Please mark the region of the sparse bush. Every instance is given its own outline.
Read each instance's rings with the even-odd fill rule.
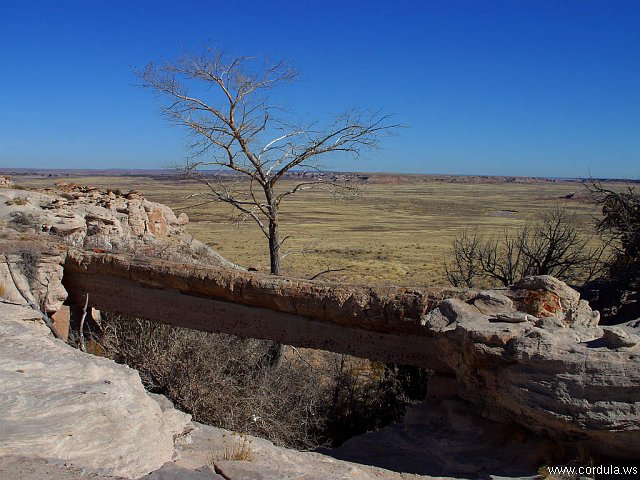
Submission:
[[[22,272],[31,283],[36,277],[37,273],[37,265],[39,261],[41,256],[40,252],[34,249],[29,249],[27,250],[22,250],[18,253],[20,253],[19,267]]]
[[[107,355],[138,370],[146,387],[153,392],[165,394],[180,408],[192,414],[196,420],[238,432],[245,432],[268,439],[278,444],[300,449],[310,449],[322,444],[336,445],[345,439],[399,419],[404,412],[409,382],[402,382],[407,371],[370,362],[350,360],[350,357],[333,354],[330,362],[310,362],[299,355],[287,355],[276,368],[263,361],[273,342],[197,331],[106,313],[103,318],[103,336],[100,342]]]
[[[373,369],[363,373],[373,378],[359,378],[358,366],[349,361],[349,356],[338,356],[331,377],[330,399],[324,402],[322,414],[325,418],[325,437],[330,438],[332,445],[339,445],[352,436],[381,428],[402,418],[405,412],[406,402],[408,395],[407,383],[402,383],[401,367],[384,365],[379,363],[369,364]],[[420,398],[424,398],[425,391]]]
[[[596,229],[606,240],[613,250],[613,255],[608,267],[608,275],[620,290],[637,290],[640,286],[640,195],[635,191],[635,187],[629,186],[625,191],[617,192],[607,189],[595,183],[589,187],[594,196],[594,202],[602,208],[602,217],[598,222]]]
[[[20,231],[19,227],[24,226],[32,226],[36,224],[35,217],[34,219],[33,215],[18,211],[13,213],[9,222],[14,226],[17,227],[16,230]]]
[[[23,206],[29,203],[27,198],[23,197],[16,197],[12,199],[9,199],[4,203],[9,206],[14,205]]]
[[[505,231],[502,236],[487,239],[464,232],[453,241],[453,260],[445,265],[446,277],[453,286],[472,288],[483,284],[509,286],[522,277],[533,275],[551,275],[568,282],[585,282],[601,272],[604,265],[602,260],[606,245],[590,248],[591,237],[582,233],[571,214],[562,208],[556,208],[546,214],[540,222],[528,224],[516,232]]]

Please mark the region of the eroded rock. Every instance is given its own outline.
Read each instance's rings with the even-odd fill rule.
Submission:
[[[492,291],[483,291],[478,293],[473,302],[473,305],[482,313],[486,315],[495,315],[501,313],[509,312],[513,310],[513,301],[505,295]]]
[[[617,326],[606,326],[601,329],[604,331],[603,340],[608,347],[614,349],[628,347],[633,347],[640,342],[640,336],[626,331],[622,328]]]
[[[514,311],[509,312],[496,313],[492,319],[499,322],[516,323],[533,322],[537,319],[531,315],[522,312]]]
[[[469,321],[469,311],[459,307],[447,321],[457,324],[457,329],[437,332],[437,349],[446,353],[440,356],[456,374],[459,395],[479,407],[485,416],[498,421],[510,419],[537,433],[546,434],[560,441],[583,445],[587,449],[615,457],[636,458],[640,453],[637,442],[640,437],[640,417],[637,412],[640,405],[640,388],[629,389],[631,385],[640,386],[640,357],[630,351],[640,340],[639,336],[619,327],[598,327],[598,314],[593,313],[587,303],[579,300],[579,294],[556,279],[532,277],[516,285],[525,286],[524,290],[514,287],[511,293],[515,306],[541,292],[540,299],[548,293],[555,296],[557,311],[545,307],[539,320],[524,312],[512,311],[495,315],[495,319],[509,317],[523,320],[514,324],[495,322],[491,316],[483,323],[480,315]],[[448,301],[445,311],[453,312]],[[546,290],[531,290],[539,286]]]
[[[0,456],[9,455],[63,460],[69,464],[100,473],[135,478],[157,469],[174,457],[174,431],[187,425],[190,416],[183,414],[179,423],[172,412],[169,419],[158,404],[147,395],[136,371],[107,359],[85,354],[53,339],[34,312],[28,307],[0,304],[0,410],[2,414],[0,425]]]
[[[152,256],[159,256],[185,262],[196,262],[223,265],[230,268],[239,268],[209,247],[186,233],[185,226],[188,222],[188,216],[182,212],[178,217],[167,206],[148,201],[139,192],[119,193],[70,184],[59,184],[56,189],[44,191],[32,191],[8,189],[0,189],[0,219],[4,219],[11,228],[26,233],[51,235],[71,246],[99,251],[141,253]]]
[[[0,188],[13,188],[14,185],[9,176],[1,175],[0,176]]]
[[[518,310],[528,313],[538,318],[566,312],[569,308],[577,308],[580,296],[578,292],[572,289],[563,282],[548,275],[526,277],[516,282],[509,293],[513,300]]]
[[[15,304],[30,304],[49,314],[59,311],[67,297],[67,293],[62,284],[63,268],[66,252],[53,246],[32,241],[22,242],[4,241],[1,246],[3,254],[0,258],[0,277],[3,287],[2,297]]]

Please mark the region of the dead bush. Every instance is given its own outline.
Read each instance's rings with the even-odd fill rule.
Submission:
[[[12,199],[9,199],[4,203],[9,206],[14,205],[23,206],[29,203],[27,198],[20,197],[16,197]]]
[[[18,211],[12,213],[9,221],[11,228],[12,228],[18,231],[24,231],[27,227],[32,227],[37,224],[35,217],[31,214]]]
[[[565,209],[558,207],[546,213],[539,222],[529,223],[517,231],[505,230],[501,236],[486,238],[464,232],[453,241],[451,260],[445,264],[446,277],[452,285],[458,287],[488,287],[497,285],[508,286],[523,277],[531,275],[552,275],[566,282],[582,283],[598,276],[604,267],[605,243],[590,248],[592,237],[582,232],[573,215]]]
[[[403,382],[398,368],[375,364],[366,375],[357,370],[347,356],[333,355],[332,361],[317,365],[298,355],[289,355],[276,367],[266,365],[264,359],[273,342],[188,330],[106,312],[103,319],[103,335],[100,341],[107,355],[138,370],[146,387],[151,391],[166,395],[180,408],[192,414],[197,421],[266,438],[278,444],[299,449],[309,449],[321,445],[336,445],[351,436],[371,430],[399,419],[404,412],[408,382]]]
[[[37,266],[39,261],[41,257],[41,253],[34,248],[29,248],[19,251],[20,257],[18,265],[20,269],[27,279],[31,282],[36,278],[37,274]]]

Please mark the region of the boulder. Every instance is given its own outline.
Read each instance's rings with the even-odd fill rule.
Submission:
[[[70,308],[64,304],[60,309],[51,315],[52,324],[57,333],[63,341],[67,342],[69,338],[70,320]]]
[[[428,329],[435,332],[442,332],[448,330],[456,329],[456,322],[472,319],[481,314],[479,310],[473,306],[466,303],[458,299],[451,298],[444,301],[421,318],[420,323]]]
[[[532,290],[541,290],[555,293],[559,298],[564,309],[576,306],[580,298],[580,293],[570,287],[563,282],[550,275],[540,275],[538,276],[530,276],[522,278],[513,285],[513,288],[517,289]]]
[[[612,457],[633,458],[640,456],[640,416],[637,412],[640,405],[640,356],[632,352],[640,337],[631,331],[638,326],[633,324],[622,327],[598,327],[598,314],[592,312],[588,304],[579,300],[579,294],[556,279],[532,277],[516,284],[510,292],[516,306],[524,306],[525,310],[500,313],[483,321],[479,314],[470,322],[470,311],[458,305],[453,310],[451,301],[443,302],[437,311],[448,312],[447,320],[458,328],[435,332],[441,359],[456,373],[458,395],[475,405],[484,416],[499,421],[511,420],[535,432]],[[556,310],[547,308],[549,303],[535,305],[540,319],[531,316],[532,298],[555,298]],[[495,322],[507,319],[520,320],[516,323]]]
[[[569,309],[578,307],[580,296],[578,292],[568,286],[563,282],[549,275],[535,276],[525,277],[517,282],[512,287],[511,296],[515,303],[518,310],[528,313],[536,317],[552,316],[559,313],[564,313]]]
[[[483,291],[478,293],[473,302],[473,305],[482,313],[486,315],[494,315],[500,313],[508,312],[513,310],[513,301],[505,295],[492,291]]]
[[[578,306],[567,309],[566,313],[563,319],[564,323],[574,328],[585,327],[594,327],[598,326],[600,319],[600,312],[592,310],[589,304],[586,300],[579,300]]]
[[[623,348],[628,348],[636,346],[640,341],[640,336],[632,333],[630,333],[623,328],[616,326],[606,326],[601,328],[604,332],[603,339],[607,347],[614,349]]]

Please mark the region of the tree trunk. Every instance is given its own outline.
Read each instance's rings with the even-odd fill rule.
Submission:
[[[279,275],[281,270],[281,254],[280,247],[279,230],[277,222],[277,213],[276,216],[276,220],[270,219],[269,224],[269,243],[270,265],[270,273],[275,275]]]
[[[274,275],[279,275],[280,273],[281,256],[278,217],[278,206],[274,195],[273,186],[268,183],[263,186],[266,200],[268,205],[269,212],[268,239],[269,243],[270,265],[270,273]]]
[[[271,217],[269,220],[269,237],[270,273],[274,275],[279,275],[281,270],[281,255],[280,244],[277,206],[271,204],[270,209]],[[278,342],[273,342],[269,348],[264,361],[270,368],[278,368],[281,364],[286,346]],[[267,194],[268,201],[271,203],[272,196]]]

